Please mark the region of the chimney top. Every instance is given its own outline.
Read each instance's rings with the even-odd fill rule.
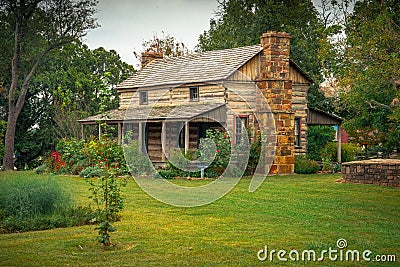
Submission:
[[[141,64],[142,68],[143,68],[149,64],[153,61],[157,59],[161,59],[163,58],[163,54],[160,52],[150,51],[146,51],[141,54]]]

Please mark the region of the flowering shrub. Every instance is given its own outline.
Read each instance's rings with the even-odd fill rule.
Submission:
[[[50,152],[50,156],[52,160],[51,163],[51,168],[52,172],[59,172],[61,167],[63,167],[67,164],[62,160],[62,156],[60,152],[53,150]]]
[[[229,163],[231,155],[231,145],[228,133],[218,128],[219,129],[208,129],[206,132],[206,138],[211,140],[213,142],[205,142],[204,139],[200,140],[200,153],[206,158],[211,158],[215,155],[214,159],[210,166],[205,170],[205,175],[208,177],[214,177],[222,175]]]
[[[94,139],[86,140],[68,139],[70,140],[64,139],[60,140],[56,147],[57,151],[52,151],[46,166],[54,173],[62,173],[79,174],[88,167],[102,167],[110,169],[111,168],[115,169],[117,175],[119,175],[127,173],[127,169],[123,152],[121,147],[113,140],[105,137],[100,140]]]

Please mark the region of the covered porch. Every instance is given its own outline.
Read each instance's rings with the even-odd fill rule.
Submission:
[[[147,154],[153,163],[164,163],[168,160],[171,149],[182,149],[186,153],[190,150],[196,149],[201,138],[205,137],[207,129],[213,128],[226,127],[226,107],[224,103],[187,103],[189,104],[175,105],[137,106],[126,109],[119,109],[110,111],[106,113],[93,116],[80,120],[81,126],[81,138],[85,139],[85,128],[89,125],[97,125],[98,133],[98,138],[100,138],[104,132],[104,124],[116,127],[116,136],[118,144],[122,144],[124,137],[128,137],[139,142],[139,150]]]

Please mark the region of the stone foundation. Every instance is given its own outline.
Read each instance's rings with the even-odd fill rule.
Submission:
[[[344,182],[353,183],[372,184],[376,184],[384,186],[391,186],[400,187],[400,160],[392,159],[375,159],[371,160],[359,161],[348,162],[342,164],[342,177]]]

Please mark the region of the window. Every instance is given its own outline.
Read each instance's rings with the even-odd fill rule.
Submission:
[[[139,104],[141,105],[148,104],[148,92],[146,91],[142,91],[140,92],[139,93]]]
[[[295,146],[300,146],[301,144],[301,118],[295,118],[294,127],[294,131],[295,141],[294,139]]]
[[[190,90],[190,101],[198,101],[199,99],[199,88],[197,87],[191,87],[189,88]]]
[[[235,117],[235,138],[236,144],[240,144],[242,142],[243,134],[246,134],[245,128],[249,127],[248,126],[248,116],[244,115],[240,115]]]

